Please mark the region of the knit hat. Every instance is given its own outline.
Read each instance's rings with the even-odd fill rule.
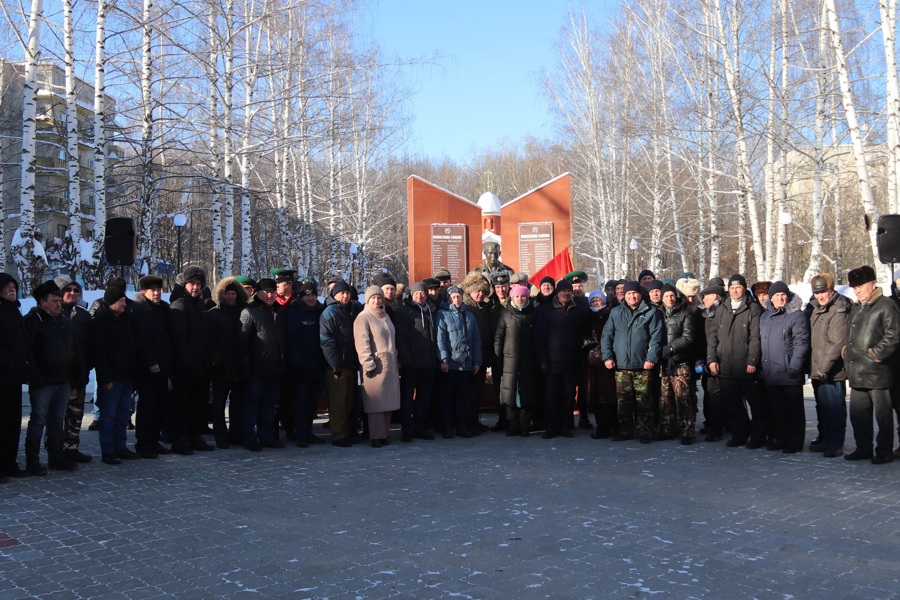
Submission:
[[[256,288],[255,288],[257,292],[262,291],[274,292],[277,291],[277,283],[275,279],[269,278],[263,278],[258,281]]]
[[[728,283],[728,287],[735,285],[740,285],[746,288],[747,284],[745,277],[739,274],[734,274],[729,277]]]
[[[364,303],[367,304],[370,299],[374,296],[378,296],[384,299],[384,293],[380,286],[376,285],[372,285],[367,288],[365,292]]]
[[[13,276],[9,274],[4,272],[0,272],[0,289],[12,282],[18,291],[19,287],[17,280]]]
[[[163,282],[162,278],[156,275],[145,275],[139,279],[139,289],[143,291],[144,290],[148,290],[156,288],[163,288]]]
[[[635,292],[639,292],[640,294],[641,288],[639,282],[635,281],[625,281],[624,286],[624,292],[626,293],[630,291]]]
[[[545,276],[540,280],[539,284],[539,288],[541,286],[545,283],[550,283],[554,288],[555,290],[556,284],[556,283],[553,277],[548,275],[549,276]]]
[[[78,293],[81,293],[82,287],[77,281],[64,276],[61,276],[54,278],[54,281],[61,291],[70,285],[74,285],[77,289]]]
[[[516,285],[511,288],[510,293],[510,297],[518,295],[523,295],[530,296],[530,293],[527,287],[523,285]]]
[[[558,293],[564,291],[573,291],[573,287],[571,281],[567,279],[561,279],[556,285],[555,291]]]
[[[596,289],[589,293],[588,298],[589,304],[595,298],[601,298],[605,306],[607,301],[606,294],[602,290]]]
[[[410,295],[414,294],[415,292],[419,291],[427,293],[428,286],[424,281],[420,281],[412,284],[409,288]]]
[[[344,279],[339,279],[334,285],[331,291],[330,296],[335,297],[338,293],[346,291],[350,292],[350,286]]]
[[[848,282],[851,287],[856,287],[865,283],[877,281],[877,277],[873,268],[867,265],[851,270],[848,274]]]
[[[676,289],[682,293],[686,297],[697,296],[700,287],[698,279],[693,278],[680,278],[675,285]]]
[[[125,290],[119,287],[115,286],[110,286],[105,289],[103,299],[104,303],[108,306],[114,304],[126,296]]]
[[[661,291],[661,296],[665,296],[666,293],[670,292],[676,295],[676,299],[679,297],[677,288],[670,284],[666,284],[661,287],[662,293]]]
[[[811,281],[811,286],[812,292],[821,292],[834,288],[834,279],[830,274],[824,273],[820,273],[813,277]]]
[[[62,295],[59,288],[53,280],[49,280],[39,285],[33,290],[32,295],[35,299],[39,301],[51,294]]]
[[[645,269],[640,272],[638,279],[638,281],[642,280],[645,276],[649,276],[654,278],[655,280],[656,276],[652,271],[648,269]]]
[[[605,282],[604,287],[604,291],[614,291],[615,288],[617,284],[617,280],[609,279]]]
[[[448,297],[453,294],[458,294],[463,295],[462,291],[459,287],[455,285],[451,285],[448,289],[447,291]]]
[[[113,277],[107,281],[106,287],[113,287],[113,286],[122,288],[123,290],[127,288],[127,284],[125,280],[121,278]]]
[[[784,293],[790,297],[790,291],[786,283],[782,281],[775,281],[769,288],[768,292],[771,297],[778,293]]]

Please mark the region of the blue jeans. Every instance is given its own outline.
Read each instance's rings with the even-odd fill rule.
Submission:
[[[112,389],[107,389],[98,383],[96,401],[104,417],[100,420],[99,435],[102,454],[106,454],[126,450],[127,438],[127,427],[130,421],[132,404],[133,382],[129,380],[113,382]]]
[[[819,413],[822,423],[822,440],[827,451],[843,448],[845,439],[847,415],[846,394],[846,383],[842,381],[829,382],[824,380],[813,380],[813,388]]]
[[[70,384],[53,384],[37,387],[33,386],[29,388],[29,395],[31,411],[25,437],[34,438],[39,438],[43,437],[45,427],[48,436],[63,435],[63,425],[70,393]]]

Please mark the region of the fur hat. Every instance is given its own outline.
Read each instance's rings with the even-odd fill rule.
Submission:
[[[766,281],[755,282],[751,287],[751,291],[754,296],[757,297],[761,294],[771,294],[770,289],[772,285],[772,282]]]
[[[379,296],[384,300],[384,293],[379,285],[372,285],[367,288],[365,292],[364,303],[367,304],[370,299],[374,296]]]
[[[202,288],[207,286],[207,277],[204,269],[195,265],[187,266],[182,273],[182,279],[184,284],[190,281],[199,281]]]
[[[848,282],[851,287],[856,287],[865,283],[877,281],[877,277],[873,268],[867,265],[865,265],[852,270],[848,274]]]
[[[490,294],[491,290],[491,283],[479,272],[472,272],[466,276],[460,285],[461,289],[469,294],[474,291],[481,290],[486,294]]]
[[[827,273],[819,273],[810,280],[812,292],[820,292],[832,289],[834,288],[834,277]]]
[[[138,285],[140,290],[146,290],[163,287],[163,279],[156,275],[145,275],[139,279]]]
[[[696,279],[689,277],[678,279],[675,285],[676,289],[683,295],[687,297],[697,296],[700,288],[699,281]]]
[[[377,272],[373,277],[373,284],[380,287],[386,285],[392,285],[396,287],[397,282],[392,276],[387,273],[381,272]]]
[[[34,288],[32,295],[35,299],[39,301],[51,294],[55,294],[61,296],[62,294],[57,284],[52,280],[48,280]]]

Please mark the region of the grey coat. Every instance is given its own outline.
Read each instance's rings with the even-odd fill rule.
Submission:
[[[847,380],[847,375],[841,353],[848,340],[848,331],[851,301],[836,291],[825,305],[819,305],[814,296],[809,303],[810,312],[809,316],[811,335],[811,351],[810,374],[811,379],[831,382]]]

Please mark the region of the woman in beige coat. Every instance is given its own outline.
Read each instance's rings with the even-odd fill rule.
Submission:
[[[355,320],[353,326],[355,345],[363,373],[365,374],[361,394],[364,408],[369,420],[369,433],[372,447],[378,448],[389,443],[389,430],[392,411],[400,409],[400,394],[398,355],[396,348],[394,327],[383,307],[384,297],[381,288],[377,286],[370,286],[366,291],[363,311]]]

